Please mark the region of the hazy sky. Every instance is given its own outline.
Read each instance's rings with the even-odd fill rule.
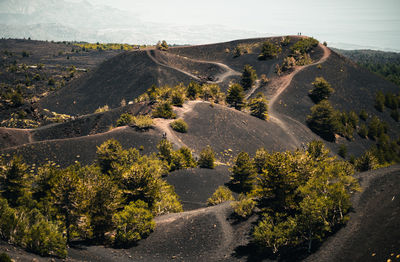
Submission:
[[[335,43],[343,43],[366,46],[376,46],[382,48],[390,48],[400,50],[400,0],[286,0],[282,1],[276,0],[232,0],[228,1],[214,0],[198,0],[194,1],[186,0],[115,0],[111,2],[107,0],[88,0],[94,4],[108,5],[119,9],[131,11],[145,21],[171,23],[181,25],[194,25],[215,24],[228,26],[234,28],[282,35],[287,34],[295,34],[300,31],[304,34],[316,37],[320,40]]]

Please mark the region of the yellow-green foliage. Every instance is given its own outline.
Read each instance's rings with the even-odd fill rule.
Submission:
[[[329,156],[329,152],[322,143],[313,142],[306,151],[283,152],[269,153],[264,150],[257,153],[255,162],[260,173],[257,188],[251,195],[258,201],[258,206],[264,211],[263,218],[255,228],[253,235],[255,242],[264,248],[270,248],[274,253],[279,251],[282,247],[287,247],[301,245],[308,242],[310,252],[312,242],[321,240],[334,229],[348,221],[348,212],[351,206],[350,195],[360,189],[357,180],[353,177],[354,169],[351,164]],[[306,235],[301,232],[308,232]]]
[[[104,105],[103,107],[98,107],[100,108],[96,109],[94,113],[98,113],[105,112],[109,111],[110,109],[108,105]]]
[[[254,52],[254,50],[261,47],[263,43],[261,42],[258,42],[254,43],[242,43],[237,45],[236,50],[241,50],[240,51],[240,54],[238,56],[242,55],[243,54],[250,54]],[[237,52],[239,51],[235,51]]]
[[[209,199],[208,197],[207,204],[210,206],[217,205],[227,201],[234,200],[232,193],[229,189],[223,186],[219,186],[217,189]]]
[[[256,207],[256,201],[250,197],[242,196],[241,196],[238,201],[233,202],[231,205],[233,207],[234,211],[235,214],[239,217],[244,219],[252,215],[255,207]]]
[[[211,101],[217,103],[219,103],[225,100],[225,95],[221,90],[218,84],[212,84],[206,83],[200,86],[200,85],[194,82],[186,86],[182,83],[173,87],[167,86],[156,87],[154,85],[150,88],[143,94],[138,98],[134,100],[137,102],[148,102],[153,103],[168,102],[176,106],[181,106],[187,99],[193,100],[197,98],[200,98],[206,101]]]
[[[80,47],[84,50],[123,50],[128,51],[138,47],[137,45],[122,44],[114,43],[79,43],[74,45]]]
[[[174,121],[169,125],[176,131],[182,133],[186,133],[188,128],[188,126],[186,122],[182,119],[179,119]]]
[[[119,119],[117,121],[116,125],[118,126],[122,126],[129,125],[133,122],[133,118],[134,118],[131,114],[127,113],[122,113],[124,114],[121,114]]]
[[[44,120],[55,123],[61,123],[66,122],[72,119],[73,118],[69,115],[65,114],[61,114],[51,111],[47,109],[44,109],[44,110],[48,115],[47,114],[44,118]]]
[[[199,165],[202,168],[206,168],[213,169],[215,166],[215,153],[211,147],[209,145],[202,150],[200,154]]]
[[[134,116],[131,123],[137,128],[141,130],[145,130],[151,128],[153,125],[153,119],[148,115],[137,115],[139,116]]]
[[[155,228],[155,224],[152,213],[148,209],[148,205],[144,202],[140,200],[132,202],[128,205],[121,211],[115,214],[113,218],[114,223],[117,225],[116,230],[116,235],[115,240],[116,244],[121,245],[129,245],[134,243],[138,241],[144,237],[150,234]]]
[[[20,119],[14,114],[12,114],[10,119],[4,120],[0,123],[0,126],[12,128],[35,128],[39,127],[40,123],[34,120],[28,119]]]

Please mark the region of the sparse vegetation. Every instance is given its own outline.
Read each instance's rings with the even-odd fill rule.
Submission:
[[[161,118],[172,119],[176,117],[176,115],[173,111],[171,104],[168,102],[162,102],[154,109],[153,113],[153,117],[158,118],[156,117]]]
[[[110,109],[108,105],[104,105],[103,107],[98,107],[100,108],[96,109],[94,113],[100,113],[109,111]]]
[[[212,206],[220,204],[227,201],[234,200],[232,193],[229,189],[223,186],[219,186],[217,189],[209,199],[208,197],[207,204],[210,206]]]
[[[268,119],[268,102],[265,97],[262,93],[259,93],[255,98],[250,100],[249,104],[251,115],[252,115],[263,120]]]
[[[238,110],[241,110],[245,103],[244,100],[244,92],[243,87],[239,84],[233,84],[229,87],[226,99],[226,102],[233,107]]]
[[[141,130],[146,130],[150,129],[153,125],[153,121],[151,117],[148,115],[137,115],[139,116],[134,116],[131,122],[131,123],[136,129]]]
[[[250,197],[247,197],[243,195],[240,195],[239,200],[234,202],[231,204],[234,210],[234,214],[238,217],[242,219],[245,219],[251,216],[253,213],[257,203],[256,202],[255,200]]]
[[[167,51],[169,47],[166,41],[164,40],[162,41],[157,43],[157,49],[161,50],[162,51]]]
[[[313,83],[312,84],[314,87],[314,89],[310,91],[309,95],[314,102],[317,103],[321,102],[323,100],[328,99],[330,95],[334,92],[334,90],[328,82],[322,77],[317,77]]]
[[[358,189],[357,181],[351,176],[354,172],[351,166],[345,162],[335,160],[327,155],[316,158],[306,152],[297,151],[291,152],[266,154],[264,164],[264,170],[260,177],[255,195],[260,208],[264,208],[263,217],[255,228],[253,233],[254,241],[262,248],[269,248],[273,253],[277,253],[284,248],[289,248],[307,244],[309,253],[311,251],[313,242],[320,241],[330,232],[339,226],[345,224],[348,219],[347,212],[351,206],[350,194]],[[319,214],[326,214],[325,217]]]
[[[240,83],[245,91],[251,89],[257,79],[257,76],[256,72],[253,68],[253,67],[249,65],[245,65],[244,68],[242,75],[241,81]]]
[[[174,130],[181,133],[186,133],[188,129],[188,126],[186,122],[182,119],[178,119],[174,121],[170,124],[173,129]]]
[[[337,112],[333,108],[330,103],[326,100],[322,100],[321,102],[311,108],[311,115],[307,115],[307,123],[311,130],[312,130],[317,134],[323,138],[328,141],[335,141],[335,135],[338,131],[340,127],[339,126],[339,122],[337,116]]]
[[[123,126],[130,125],[133,121],[133,117],[132,115],[128,113],[123,113],[125,114],[121,114],[120,118],[117,121],[116,125],[119,126]]]
[[[199,165],[200,168],[206,168],[213,169],[215,166],[215,153],[211,147],[209,146],[208,146],[202,150],[200,154]]]
[[[230,183],[233,190],[238,192],[247,194],[252,190],[255,181],[256,173],[256,169],[254,168],[254,164],[252,160],[246,152],[242,152],[238,154],[235,160],[235,164],[230,170],[232,174]]]
[[[317,46],[319,42],[316,39],[312,38],[303,38],[295,43],[290,49],[291,49],[292,53],[294,53],[297,51],[301,53],[302,54],[308,53],[313,48]]]
[[[258,58],[261,60],[264,60],[277,57],[282,51],[282,49],[280,46],[269,41],[267,41],[263,43],[261,53]]]

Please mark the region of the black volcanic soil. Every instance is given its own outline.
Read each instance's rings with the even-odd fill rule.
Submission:
[[[17,59],[17,62],[22,62],[26,64],[36,64],[41,63],[47,65],[52,65],[56,66],[59,65],[67,67],[73,65],[76,67],[81,68],[90,69],[95,67],[102,62],[122,52],[121,50],[102,50],[104,51],[90,50],[87,52],[80,52],[78,53],[71,51],[79,48],[70,43],[41,41],[16,39],[0,39],[0,50],[12,52],[14,54],[13,59]],[[29,57],[22,57],[22,52],[25,51],[29,53]]]
[[[393,261],[400,261],[394,258],[400,254],[400,193],[399,189],[400,179],[400,165],[390,167],[358,174],[363,192],[354,196],[352,201],[354,210],[350,216],[350,220],[347,225],[336,234],[328,239],[320,248],[318,252],[309,257],[306,261],[388,261],[389,258]]]
[[[363,108],[370,116],[375,115],[389,124],[389,134],[393,137],[397,138],[400,131],[400,123],[394,121],[390,116],[387,108],[385,113],[378,112],[374,107],[374,101],[376,92],[382,90],[384,93],[389,92],[398,93],[398,87],[391,83],[359,66],[333,51],[327,61],[321,64],[322,68],[320,69],[315,66],[308,67],[296,74],[288,87],[281,95],[275,105],[276,111],[283,115],[288,117],[287,119],[289,124],[297,124],[289,118],[292,118],[305,125],[306,116],[310,113],[310,109],[314,104],[307,94],[312,88],[312,83],[316,77],[322,76],[328,81],[335,90],[329,99],[336,110],[347,111],[353,110],[358,114]],[[343,138],[337,142],[347,144],[350,154],[359,155],[371,146],[375,142],[363,139],[354,133],[355,141],[351,142]],[[330,144],[330,148],[337,148],[336,144]],[[360,120],[360,124],[364,121]]]
[[[98,107],[107,105],[112,108],[119,107],[121,100],[132,101],[143,93],[154,84],[158,86],[161,85],[175,85],[181,82],[188,84],[192,78],[176,70],[161,66],[157,64],[147,55],[146,51],[132,51],[123,53],[108,60],[92,71],[85,76],[74,81],[69,85],[41,100],[41,105],[54,111],[71,114],[86,114],[94,112]]]
[[[188,124],[189,128],[187,134],[177,133],[182,142],[194,150],[198,153],[209,144],[217,153],[217,158],[225,162],[236,156],[241,150],[253,154],[257,151],[256,150],[262,147],[272,151],[283,151],[289,149],[294,149],[296,146],[291,137],[287,134],[275,123],[271,120],[265,121],[236,110],[232,108],[228,108],[217,104],[213,105],[206,102],[200,102],[195,105],[193,110],[184,115],[184,119]]]
[[[219,186],[222,186],[230,181],[230,173],[227,166],[218,166],[214,169],[202,169],[198,168],[174,171],[166,178],[167,182],[175,187],[175,192],[179,195],[184,211],[193,210],[193,209],[202,208],[207,206],[207,199],[212,196],[212,195]]]
[[[28,144],[0,150],[0,154],[14,154],[21,155],[28,164],[34,164],[39,165],[44,163],[49,160],[54,161],[64,167],[73,164],[76,160],[84,164],[91,164],[95,160],[97,147],[107,140],[112,139],[118,140],[124,148],[134,147],[139,149],[140,145],[144,147],[143,153],[149,153],[154,152],[157,150],[156,146],[162,138],[162,133],[156,129],[152,129],[146,132],[137,131],[133,128],[125,126],[114,129],[111,131],[94,135],[72,138],[50,140],[35,142]]]
[[[39,141],[70,138],[92,135],[109,131],[111,126],[116,126],[116,123],[122,113],[129,113],[134,115],[141,114],[145,114],[149,112],[150,108],[147,104],[142,103],[134,104],[104,112],[86,115],[64,123],[57,123],[48,125],[34,129],[0,128],[0,150],[21,145]]]

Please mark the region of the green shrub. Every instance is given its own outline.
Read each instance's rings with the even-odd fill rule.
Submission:
[[[347,149],[346,145],[342,144],[339,146],[339,148],[338,155],[345,159],[347,155]]]
[[[186,94],[189,99],[194,100],[197,98],[201,91],[201,88],[199,84],[195,82],[191,81],[187,87],[187,89]]]
[[[292,53],[294,53],[297,51],[298,51],[302,54],[308,53],[313,48],[317,46],[319,42],[316,39],[312,38],[303,38],[295,43],[290,49],[291,49]]]
[[[110,109],[108,105],[104,105],[103,107],[98,107],[100,108],[96,109],[94,113],[100,113],[109,111]]]
[[[267,41],[263,43],[261,53],[258,58],[258,59],[263,60],[276,57],[282,52],[282,48],[280,46],[273,43],[269,41]]]
[[[382,121],[376,116],[373,116],[371,120],[368,125],[368,137],[370,137],[372,139],[376,139],[383,134],[387,132],[387,128],[388,128],[386,123]]]
[[[249,104],[251,115],[264,120],[268,118],[268,103],[265,97],[262,93],[258,93],[256,97],[251,100],[250,100]]]
[[[167,51],[169,47],[166,41],[164,39],[162,42],[158,42],[157,45],[157,49],[161,50],[162,51]]]
[[[173,111],[171,104],[168,102],[162,102],[154,109],[153,113],[153,117],[158,118],[160,118],[171,119],[176,117],[176,115]]]
[[[29,250],[42,256],[47,255],[52,255],[63,258],[67,257],[67,250],[66,241],[56,225],[52,223],[47,221],[43,218],[42,218],[30,228],[29,236],[29,240],[27,246]]]
[[[144,202],[140,200],[136,201],[137,202],[132,202],[121,211],[115,214],[113,218],[113,221],[116,226],[116,232],[115,243],[118,245],[130,245],[136,242],[144,237],[148,235],[154,230],[155,224],[153,220],[153,216],[148,209],[148,205]]]
[[[130,125],[132,122],[134,118],[131,114],[127,113],[124,113],[120,115],[120,117],[117,121],[116,125],[119,127],[119,126],[123,126]]]
[[[228,89],[228,93],[226,98],[226,102],[231,106],[238,110],[241,110],[245,103],[244,100],[244,92],[243,87],[239,84],[232,84]]]
[[[339,121],[337,116],[338,114],[327,100],[324,100],[319,103],[311,108],[311,114],[307,116],[307,123],[311,130],[323,138],[328,141],[335,141],[335,135],[338,131],[340,127]]]
[[[213,169],[215,166],[215,154],[211,147],[209,146],[208,146],[202,150],[200,154],[199,165],[202,168],[206,168]]]
[[[309,95],[314,102],[317,103],[318,103],[323,100],[328,99],[330,95],[334,92],[334,90],[328,82],[322,77],[317,77],[313,83],[312,84],[314,87],[314,89],[310,91]]]
[[[374,105],[377,111],[378,110],[379,112],[383,112],[385,103],[385,95],[380,91],[378,92],[377,93],[375,99],[375,105]]]
[[[234,214],[238,217],[245,219],[252,215],[255,207],[256,207],[256,201],[249,197],[240,197],[240,200],[238,201],[233,202],[231,205],[232,206],[234,210]]]
[[[178,120],[173,121],[170,125],[173,129],[174,130],[181,133],[186,133],[188,129],[188,126],[186,122],[182,119],[178,119]]]
[[[184,99],[183,94],[177,91],[178,92],[173,92],[171,99],[172,105],[180,107],[182,107],[183,103],[184,103]]]
[[[240,84],[241,84],[244,90],[247,90],[251,88],[257,79],[257,75],[255,70],[254,70],[252,66],[248,65],[245,65],[244,68]]]
[[[227,201],[234,200],[232,193],[229,189],[223,186],[219,186],[217,189],[209,199],[208,197],[207,204],[210,206],[217,205]]]
[[[371,152],[367,151],[367,152],[357,159],[356,158],[355,167],[358,171],[362,172],[375,169],[378,167],[378,161],[377,159]]]
[[[247,193],[252,190],[256,175],[256,169],[253,161],[250,157],[247,152],[240,152],[236,158],[234,166],[230,170],[232,173],[230,182],[235,191]]]
[[[368,116],[367,112],[363,109],[362,109],[359,114],[359,118],[364,121],[366,121],[368,117]]]
[[[153,125],[153,119],[148,115],[137,115],[139,116],[134,116],[131,122],[137,129],[142,130],[146,130],[152,127]]]
[[[358,131],[359,136],[363,138],[367,138],[368,134],[368,129],[366,125],[365,124],[361,124]]]

